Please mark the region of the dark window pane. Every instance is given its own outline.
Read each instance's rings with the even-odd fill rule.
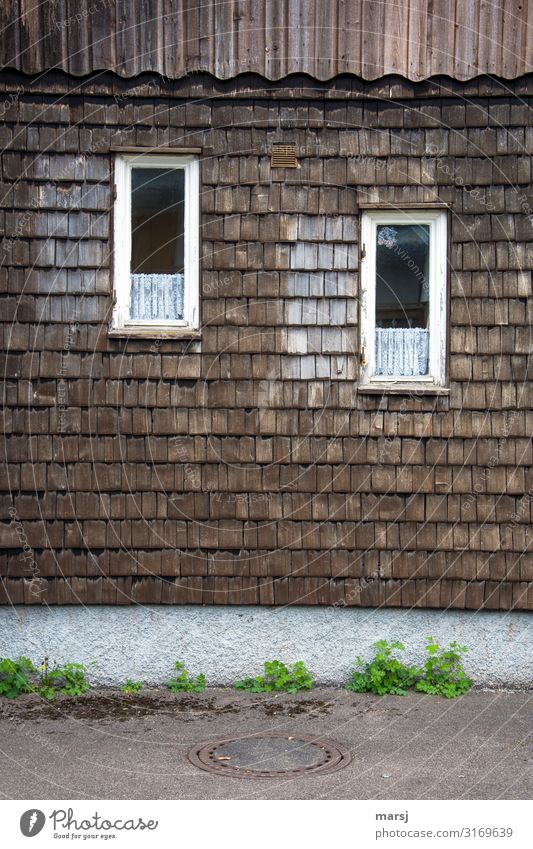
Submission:
[[[136,274],[172,274],[183,271],[184,261],[184,173],[183,169],[147,168],[132,168],[131,224],[132,228],[131,273]]]
[[[376,327],[406,327],[428,328],[429,288],[429,225],[378,225],[376,239]]]
[[[377,375],[404,376],[423,376],[429,372],[429,225],[378,225],[376,232],[376,319],[375,342],[375,371]]]

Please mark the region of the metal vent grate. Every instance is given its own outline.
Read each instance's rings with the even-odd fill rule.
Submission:
[[[271,155],[271,168],[298,168],[298,163],[296,153],[296,144],[276,144],[278,145],[273,145]]]

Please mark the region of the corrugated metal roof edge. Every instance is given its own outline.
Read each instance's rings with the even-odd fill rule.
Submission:
[[[482,73],[462,78],[455,77],[448,74],[437,74],[417,79],[404,76],[394,72],[371,78],[361,76],[348,72],[344,72],[325,78],[315,77],[305,72],[295,72],[275,78],[266,77],[258,72],[244,71],[232,76],[220,77],[202,68],[192,70],[183,76],[169,77],[154,69],[147,69],[129,76],[109,68],[97,68],[87,73],[78,73],[66,70],[58,66],[47,66],[35,72],[27,72],[10,64],[0,68],[0,74],[7,72],[31,79],[37,78],[49,73],[59,73],[69,78],[90,80],[107,73],[122,81],[136,81],[143,77],[157,77],[169,83],[182,82],[197,77],[210,78],[220,83],[229,83],[248,78],[258,78],[264,85],[275,86],[281,83],[304,79],[324,85],[329,85],[334,82],[344,79],[355,80],[367,85],[397,81],[418,85],[447,81],[458,86],[478,80],[490,80],[496,83],[510,83],[533,76],[533,69],[517,76],[511,77],[498,76],[487,73]]]

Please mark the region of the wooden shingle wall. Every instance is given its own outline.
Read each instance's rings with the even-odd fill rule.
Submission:
[[[302,78],[275,87],[255,78],[224,84],[203,76],[174,84],[151,76],[126,83],[109,74],[81,82],[51,73],[31,81],[12,73],[3,76],[2,174],[2,335],[7,464],[2,471],[2,603],[318,604],[488,609],[533,608],[531,530],[533,481],[531,383],[533,229],[531,77],[504,85],[486,79],[463,85],[444,80],[414,85],[392,79],[371,85],[348,79],[322,85]],[[111,301],[111,145],[202,146],[202,341],[112,340],[106,335]],[[450,203],[450,395],[437,397],[358,394],[359,204]],[[296,143],[299,169],[270,169],[271,145]],[[41,588],[31,592],[31,575]]]

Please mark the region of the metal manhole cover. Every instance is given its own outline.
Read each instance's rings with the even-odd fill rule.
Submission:
[[[194,765],[206,771],[227,776],[252,778],[257,777],[262,778],[330,773],[347,766],[351,760],[351,754],[337,743],[307,735],[291,735],[269,732],[243,737],[237,737],[213,742],[194,747],[188,754],[189,761]]]

